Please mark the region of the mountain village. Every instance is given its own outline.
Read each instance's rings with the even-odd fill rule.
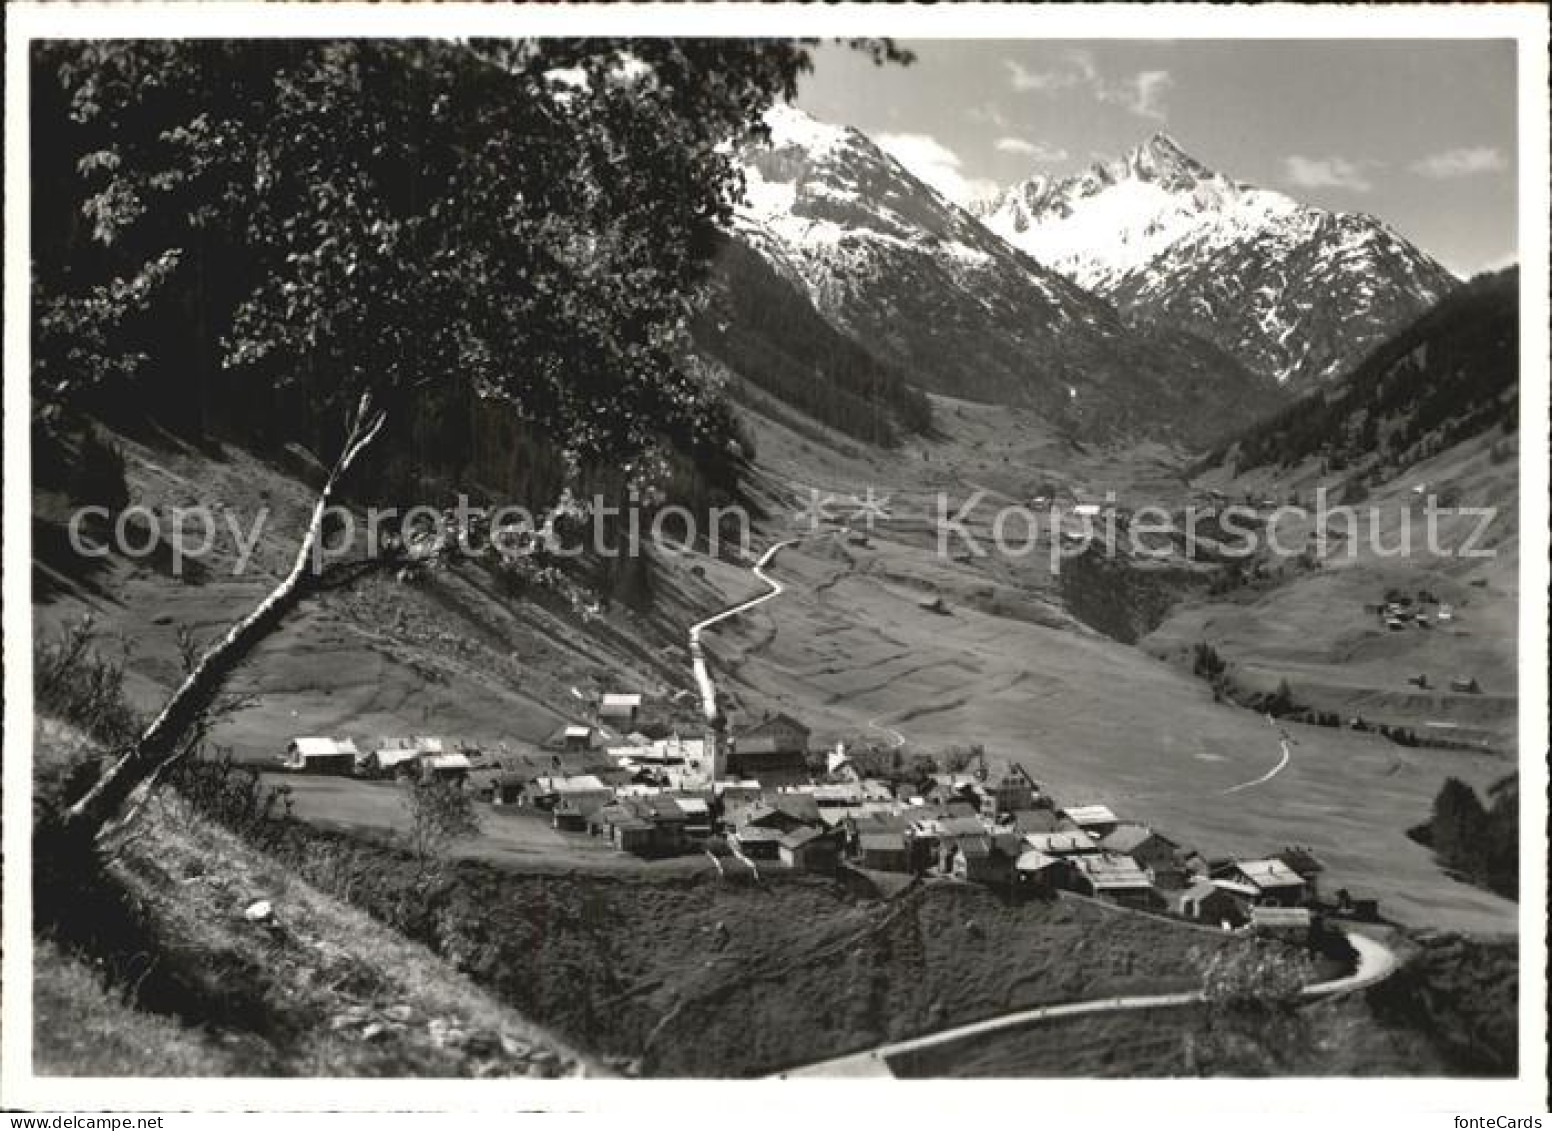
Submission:
[[[851,870],[889,890],[910,878],[936,878],[982,885],[1014,898],[1048,898],[1060,891],[1232,931],[1264,933],[1304,945],[1319,943],[1327,917],[1378,921],[1378,901],[1346,890],[1321,891],[1322,863],[1307,846],[1277,846],[1259,856],[1208,858],[1130,814],[1122,816],[1105,804],[1060,801],[1046,793],[1020,760],[1011,761],[1000,775],[989,777],[983,749],[959,772],[934,772],[913,783],[905,773],[866,777],[843,742],[826,751],[811,750],[809,727],[782,712],[731,730],[708,727],[694,737],[679,733],[670,702],[652,702],[637,692],[598,695],[590,719],[561,726],[535,755],[514,755],[503,744],[424,736],[374,740],[313,736],[294,738],[280,759],[285,770],[299,774],[348,776],[376,789],[383,782],[447,782],[510,819],[547,821],[555,830],[601,840],[621,853],[646,859],[705,854],[722,875],[742,870],[758,881],[762,868],[830,875]]]

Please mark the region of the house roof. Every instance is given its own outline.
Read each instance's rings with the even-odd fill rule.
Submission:
[[[353,740],[346,738],[341,739],[325,736],[301,736],[293,739],[291,744],[300,757],[340,756],[341,755],[356,756],[359,752]]]
[[[887,812],[872,812],[864,810],[851,818],[859,835],[882,833],[902,833],[912,825],[911,819],[902,814]]]
[[[1281,927],[1308,927],[1312,921],[1311,910],[1306,907],[1287,908],[1283,907],[1263,907],[1259,906],[1252,909],[1252,923],[1256,926]]]
[[[513,771],[497,766],[486,766],[474,770],[472,774],[474,780],[485,785],[501,787],[520,787],[526,780],[523,776]]]
[[[1210,881],[1214,886],[1232,894],[1252,898],[1258,895],[1260,889],[1251,884],[1237,882],[1229,879],[1217,878]]]
[[[1033,849],[1025,851],[1019,855],[1016,861],[1016,867],[1019,871],[1028,872],[1038,872],[1057,864],[1062,861]]]
[[[1016,858],[1023,854],[1023,846],[1016,834],[989,834],[984,832],[980,835],[959,837],[956,843],[959,850],[968,857],[987,857],[998,855]]]
[[[987,831],[986,824],[977,817],[962,816],[964,817],[945,817],[940,822],[940,835],[944,837],[961,837],[986,835]]]
[[[611,708],[629,710],[638,708],[642,705],[643,697],[640,693],[605,693],[601,699],[601,708],[606,710]]]
[[[653,819],[661,821],[682,821],[686,819],[687,814],[675,798],[660,794],[655,794],[639,799],[644,807],[650,814]]]
[[[610,788],[596,776],[588,774],[574,776],[546,775],[532,779],[533,784],[541,790],[547,790],[561,795],[583,793],[610,792]]]
[[[1224,890],[1209,879],[1199,879],[1186,888],[1180,893],[1179,898],[1182,902],[1187,901],[1199,901],[1213,894]]]
[[[448,753],[427,755],[424,763],[434,770],[468,770],[472,768],[471,762],[467,756],[461,753]]]
[[[780,830],[759,826],[746,825],[737,829],[733,835],[740,843],[776,843],[782,841],[784,835]]]
[[[794,818],[811,823],[818,823],[820,819],[818,802],[811,794],[798,792],[775,792],[765,794],[763,800],[772,807]]]
[[[1083,853],[1092,853],[1098,851],[1098,844],[1092,837],[1080,830],[1040,832],[1029,833],[1024,836],[1025,843],[1031,848],[1052,855],[1069,855]]]
[[[556,812],[560,813],[577,814],[584,817],[588,817],[598,812],[605,806],[609,804],[611,799],[605,795],[583,793],[563,797],[556,805]]]
[[[1095,888],[1113,890],[1147,888],[1152,886],[1145,872],[1132,860],[1128,857],[1108,853],[1096,856],[1084,856],[1075,858],[1072,863],[1086,875]]]
[[[420,757],[421,752],[413,749],[381,749],[373,752],[372,756],[380,767],[386,768],[396,766],[405,762],[412,761]]]
[[[872,831],[859,834],[858,840],[859,846],[864,852],[873,851],[904,851],[906,846],[903,834],[898,831]]]
[[[1262,860],[1239,862],[1236,866],[1238,871],[1248,880],[1258,888],[1263,889],[1303,885],[1307,881],[1280,859],[1271,858]]]
[[[568,725],[563,728],[563,735],[567,738],[590,738],[594,728],[584,725]]]
[[[1010,814],[1013,828],[1020,833],[1043,832],[1052,832],[1058,828],[1058,819],[1053,811],[1048,809],[1029,809],[1027,810],[1017,810]]]
[[[1133,852],[1155,837],[1167,843],[1172,843],[1143,824],[1124,824],[1100,839],[1101,846],[1108,850],[1123,853]]]
[[[783,836],[780,841],[782,847],[792,849],[804,847],[824,837],[825,833],[814,827],[802,827],[793,830]]]
[[[1102,805],[1081,805],[1064,808],[1062,812],[1068,819],[1079,825],[1104,824],[1115,823],[1118,819],[1109,807]]]

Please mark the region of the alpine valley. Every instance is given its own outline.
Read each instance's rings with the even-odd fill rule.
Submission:
[[[1324,210],[1210,168],[1162,133],[1070,177],[1031,177],[967,207],[912,170],[896,140],[813,118],[806,40],[171,40],[34,43],[30,61],[32,311],[30,566],[34,691],[34,1060],[39,1075],[550,1076],[1453,1076],[1515,1072],[1518,974],[1519,276],[1512,268],[1462,281],[1378,218]],[[1441,551],[1392,552],[1436,505],[1454,506]],[[937,99],[927,47],[904,87]],[[910,53],[866,40],[860,74]],[[901,128],[946,129],[901,100]],[[1325,496],[1351,506],[1350,524],[1326,521]]]

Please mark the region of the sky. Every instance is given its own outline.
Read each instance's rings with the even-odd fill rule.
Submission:
[[[814,72],[802,79],[796,104],[820,119],[858,127],[943,193],[962,202],[1039,173],[1068,174],[1122,153],[1161,130],[1208,167],[1326,209],[1374,214],[1462,277],[1516,261],[1516,85],[1513,41],[1289,40],[935,40],[902,42],[918,56],[910,67],[876,67],[860,53],[828,44],[816,53]]]

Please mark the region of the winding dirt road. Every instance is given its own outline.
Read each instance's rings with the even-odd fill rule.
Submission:
[[[694,675],[701,698],[703,713],[708,723],[714,723],[719,714],[714,683],[709,674],[700,635],[707,629],[725,620],[749,610],[783,593],[785,587],[763,571],[780,550],[795,543],[799,539],[788,539],[774,544],[768,548],[752,567],[753,574],[768,586],[768,591],[724,610],[692,625],[689,630],[689,647]]]
[[[892,1076],[889,1058],[1015,1029],[1053,1019],[1089,1014],[1161,1009],[1197,1004],[1205,999],[1201,990],[1168,994],[1106,998],[1023,1009],[779,1073],[777,1077],[831,1077]],[[1354,971],[1340,978],[1307,986],[1302,991],[1306,998],[1320,998],[1367,988],[1389,976],[1398,966],[1394,953],[1375,939],[1353,931],[1347,935],[1358,955]]]

